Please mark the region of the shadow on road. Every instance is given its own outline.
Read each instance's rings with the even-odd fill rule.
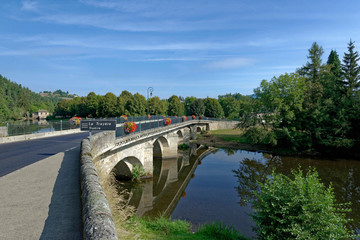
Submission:
[[[80,147],[76,147],[76,148],[66,151],[54,186],[48,214],[40,239],[44,240],[47,239],[65,239],[69,240],[76,239],[82,239],[81,203],[80,196],[80,178],[79,174],[80,162],[79,160],[80,156]]]

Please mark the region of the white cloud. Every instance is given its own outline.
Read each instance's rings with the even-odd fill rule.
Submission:
[[[21,10],[28,11],[37,11],[38,9],[37,7],[38,3],[34,1],[27,0],[23,0],[25,1],[22,1],[22,5]]]
[[[245,58],[230,58],[221,60],[217,61],[214,61],[209,63],[205,65],[206,68],[219,69],[226,69],[239,68],[249,66],[253,64],[254,62],[254,60],[253,59]]]

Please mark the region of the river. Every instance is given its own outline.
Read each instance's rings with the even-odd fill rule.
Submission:
[[[271,155],[272,154],[226,149],[210,149],[194,145],[190,149],[181,152],[178,158],[165,160],[154,159],[154,177],[150,180],[146,180],[141,183],[135,184],[124,181],[120,188],[128,190],[129,204],[136,206],[136,215],[155,217],[163,214],[172,218],[186,220],[192,223],[194,232],[202,224],[211,222],[220,221],[228,225],[232,225],[243,234],[248,237],[256,237],[252,229],[254,223],[249,215],[252,211],[250,202],[253,198],[252,191],[258,189],[257,181],[264,181],[271,173],[274,168],[276,172],[291,176],[291,170],[300,167],[305,171],[311,167],[316,169],[322,182],[327,186],[331,183],[338,203],[351,202],[352,211],[347,216],[355,220],[348,226],[359,233],[360,225],[360,161],[345,159],[317,159]]]

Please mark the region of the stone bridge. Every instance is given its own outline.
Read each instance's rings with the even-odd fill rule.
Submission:
[[[153,158],[170,159],[177,158],[178,150],[178,145],[182,143],[189,143],[189,141],[196,138],[198,133],[204,131],[229,128],[233,128],[237,122],[225,121],[193,120],[184,122],[163,127],[148,130],[116,139],[113,132],[105,132],[100,142],[99,146],[95,147],[98,154],[94,154],[94,162],[98,169],[109,175],[112,171],[117,177],[130,178],[133,167],[136,165],[143,167],[146,172],[153,174]]]

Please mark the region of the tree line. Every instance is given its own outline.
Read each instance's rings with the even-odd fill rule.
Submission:
[[[314,42],[308,52],[308,62],[293,73],[286,73],[269,81],[263,80],[258,88],[254,89],[254,98],[243,114],[241,127],[248,129],[245,134],[251,142],[290,148],[296,151],[310,151],[314,150],[329,153],[335,151],[346,152],[359,151],[360,129],[360,79],[359,54],[355,50],[354,41],[349,41],[347,48],[341,62],[337,50],[331,50],[326,63],[322,63],[323,48]]]
[[[125,90],[118,96],[110,92],[104,95],[98,95],[91,91],[86,97],[80,97],[69,100],[63,100],[58,103],[55,108],[54,115],[65,117],[75,116],[97,118],[116,117],[124,114],[130,116],[143,116],[147,114],[154,115],[163,115],[174,116],[191,115],[212,117],[219,118],[225,117],[230,118],[235,118],[239,117],[241,104],[242,106],[250,97],[243,96],[238,100],[230,94],[223,96],[219,96],[219,99],[209,98],[202,99],[194,97],[188,97],[184,98],[180,96],[173,95],[168,99],[161,99],[156,96],[147,100],[144,96],[138,93],[133,94]]]
[[[4,77],[0,74],[0,123],[9,120],[18,120],[27,117],[31,116],[32,113],[37,111],[40,109],[45,109],[51,112],[54,110],[55,105],[58,100],[54,98],[43,97],[38,94],[33,92],[20,84],[15,83]]]

